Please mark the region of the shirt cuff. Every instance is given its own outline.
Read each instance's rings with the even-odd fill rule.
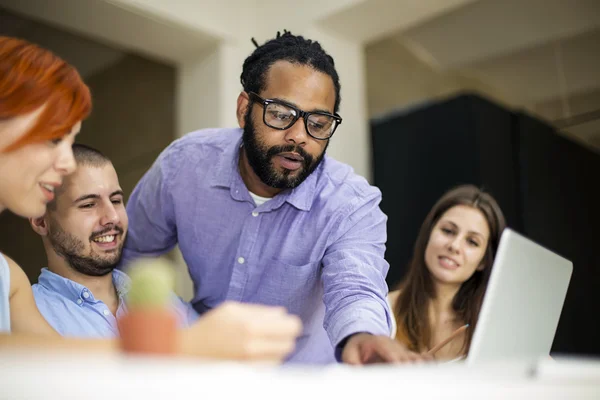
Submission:
[[[348,338],[353,335],[359,333],[367,333],[375,335],[381,335],[390,336],[391,328],[391,317],[383,306],[376,302],[370,303],[361,302],[360,304],[355,303],[348,307],[349,309],[344,311],[338,315],[334,322],[329,325],[327,329],[331,343],[334,345],[335,356],[336,360],[341,361],[341,355]]]
[[[348,340],[354,335],[361,333],[367,333],[365,332],[357,332],[348,336],[342,340],[339,344],[335,346],[334,353],[335,358],[338,363],[342,363],[342,354],[345,346]]]

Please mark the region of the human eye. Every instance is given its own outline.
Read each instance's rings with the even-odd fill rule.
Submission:
[[[478,241],[472,238],[468,238],[467,241],[469,244],[470,245],[474,247],[480,247],[480,245]]]
[[[446,227],[441,227],[440,229],[444,234],[449,235],[453,235],[455,233],[454,230]]]

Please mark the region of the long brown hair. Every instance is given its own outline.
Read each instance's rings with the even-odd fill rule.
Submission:
[[[91,111],[92,104],[90,91],[75,68],[49,51],[24,40],[0,36],[0,120],[8,119],[29,113],[44,105],[45,107],[33,128],[14,143],[7,147],[4,152],[15,150],[27,144],[60,138],[68,133],[77,122],[87,118]]]
[[[466,335],[463,352],[468,352],[491,271],[493,262],[501,234],[506,225],[502,211],[493,197],[472,185],[463,185],[455,188],[444,194],[433,207],[427,216],[420,229],[414,248],[412,259],[409,263],[407,274],[399,286],[400,294],[394,306],[394,312],[398,327],[396,338],[406,344],[411,350],[419,352],[428,348],[431,338],[431,328],[429,322],[428,303],[435,295],[431,275],[425,263],[425,252],[433,228],[445,212],[455,206],[462,205],[476,208],[482,212],[488,224],[490,233],[488,243],[483,260],[484,268],[474,273],[468,280],[461,285],[452,302],[452,307],[457,317],[465,323],[470,325]]]

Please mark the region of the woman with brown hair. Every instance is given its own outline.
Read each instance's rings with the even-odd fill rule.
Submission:
[[[468,324],[468,328],[434,355],[437,360],[448,360],[465,356],[468,352],[501,234],[506,224],[502,211],[492,196],[471,185],[465,185],[453,189],[442,196],[430,211],[420,229],[406,275],[396,291],[390,292],[389,296],[397,326],[395,338],[412,352],[424,353],[448,337],[459,328]]]
[[[34,218],[45,214],[47,203],[53,200],[55,189],[60,186],[65,176],[72,173],[76,167],[71,147],[84,119],[91,113],[91,98],[89,89],[83,82],[76,69],[49,51],[22,40],[0,36],[0,211],[9,210],[20,216]],[[269,360],[280,360],[293,350],[301,325],[297,317],[289,315],[281,308],[230,303],[219,307],[207,313],[190,327],[178,333],[178,350],[184,354],[213,358]],[[0,346],[13,346],[18,345],[37,348],[88,349],[111,351],[118,349],[115,340],[62,339],[51,327],[37,309],[30,284],[22,269],[11,259],[0,252]]]

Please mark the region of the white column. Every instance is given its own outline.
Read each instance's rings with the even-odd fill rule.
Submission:
[[[309,28],[305,34],[307,38],[319,41],[323,47],[334,59],[336,69],[340,78],[341,88],[341,103],[339,112],[343,119],[342,125],[338,129],[332,139],[328,150],[328,154],[339,161],[346,163],[353,167],[356,173],[371,181],[371,145],[368,122],[366,101],[365,56],[363,45],[357,42],[346,40],[317,28]]]
[[[220,125],[221,101],[223,96],[220,51],[220,46],[216,45],[204,53],[193,56],[179,65],[177,72],[177,105],[176,128],[177,136],[180,137],[192,131],[204,128],[213,127]]]
[[[244,59],[251,53],[253,46],[248,35],[247,40],[235,41],[231,40],[223,40],[207,51],[197,55],[192,55],[181,62],[178,68],[177,91],[177,136],[180,137],[188,133],[199,129],[221,127],[237,127],[236,112],[236,101],[241,89],[240,76]],[[177,247],[172,253],[176,268],[176,293],[185,300],[190,300],[194,295],[192,282],[180,251]]]
[[[240,81],[240,77],[244,60],[251,54],[255,47],[251,41],[252,34],[244,34],[236,41],[228,41],[221,44],[220,49],[221,76],[222,82],[221,88],[220,121],[219,127],[237,127],[236,109],[237,99],[241,91],[243,90]]]
[[[178,70],[178,84],[177,97],[178,105],[177,126],[178,136],[203,128],[228,127],[237,127],[236,110],[237,98],[242,89],[240,77],[244,60],[254,49],[249,37],[237,41],[229,40],[220,42],[207,52],[196,57],[192,57],[181,64]]]

